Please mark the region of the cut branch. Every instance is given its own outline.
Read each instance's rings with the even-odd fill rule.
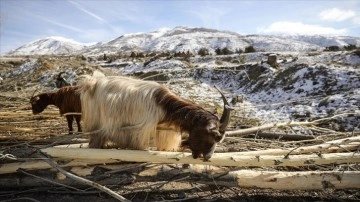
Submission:
[[[232,156],[235,155],[284,155],[289,154],[290,150],[292,155],[297,154],[305,154],[319,152],[329,153],[330,152],[338,152],[346,150],[353,150],[359,147],[360,145],[360,136],[356,136],[352,137],[344,138],[326,142],[325,143],[316,145],[299,147],[295,148],[277,149],[271,149],[255,151],[233,152],[224,153],[224,155]]]
[[[237,130],[233,131],[228,131],[227,130],[226,135],[232,136],[233,135],[240,136],[247,135],[253,133],[259,132],[260,131],[269,129],[277,127],[281,127],[298,126],[303,126],[316,125],[326,121],[334,119],[341,116],[347,116],[359,114],[360,113],[345,113],[343,114],[339,114],[331,117],[320,119],[314,121],[308,122],[291,122],[293,121],[288,122],[276,123],[266,124],[261,126],[244,129]]]
[[[116,199],[120,201],[126,202],[130,202],[130,201],[106,187],[103,186],[97,183],[83,178],[70,173],[58,166],[58,164],[49,159],[45,158],[44,161],[63,174],[67,177],[80,182],[87,185],[94,187],[108,194]]]

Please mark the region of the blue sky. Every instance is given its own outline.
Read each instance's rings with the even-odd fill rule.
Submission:
[[[148,32],[163,28],[172,28],[178,26],[203,27],[236,32],[240,34],[322,34],[355,36],[360,37],[360,0],[301,0],[297,1],[285,0],[263,0],[259,1],[255,0],[166,0],[0,0],[0,53],[4,53],[32,41],[50,36],[60,36],[84,43],[92,42],[109,41],[124,34],[139,32]]]

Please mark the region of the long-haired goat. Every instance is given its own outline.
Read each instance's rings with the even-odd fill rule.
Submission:
[[[42,112],[48,105],[54,105],[59,108],[60,115],[67,113],[81,113],[81,108],[80,95],[78,91],[78,86],[67,86],[61,88],[55,92],[49,93],[42,93],[31,97],[30,101],[32,108],[33,114],[38,114]],[[81,118],[81,115],[67,115],[66,117],[68,125],[69,133],[70,135],[73,131],[72,123],[75,118],[77,125],[79,133],[82,131],[80,122]]]
[[[135,149],[148,149],[151,138],[155,138],[156,147],[160,150],[177,150],[181,144],[181,132],[188,133],[189,136],[187,140],[183,142],[183,146],[191,148],[193,158],[199,158],[202,154],[205,160],[210,159],[215,149],[216,144],[222,140],[227,126],[229,122],[230,110],[224,106],[224,111],[221,120],[215,115],[199,106],[184,100],[177,96],[164,86],[155,82],[139,80],[126,77],[114,76],[103,77],[85,76],[80,86],[83,122],[84,126],[84,131],[91,132],[90,138],[89,147],[96,148],[117,147]],[[163,132],[157,131],[158,124],[170,126],[176,128],[177,132]],[[224,105],[229,105],[223,95]],[[109,146],[107,142],[111,142],[114,144]]]

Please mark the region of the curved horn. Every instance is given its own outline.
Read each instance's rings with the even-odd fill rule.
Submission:
[[[34,98],[35,93],[40,89],[37,87],[36,87],[30,98],[30,101],[29,102],[31,103],[33,98]]]
[[[223,113],[220,119],[220,125],[219,132],[222,134],[224,134],[228,125],[230,121],[230,112],[234,109],[232,108],[231,108],[229,104],[221,90],[216,86],[214,86],[220,93],[224,104]]]
[[[32,94],[30,98],[30,99],[33,98],[38,89],[36,88]]]
[[[62,78],[61,75],[66,72],[63,71],[59,73],[57,77],[58,78]]]

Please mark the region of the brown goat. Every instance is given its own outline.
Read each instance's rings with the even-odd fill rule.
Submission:
[[[78,92],[78,86],[67,86],[59,89],[58,91],[50,93],[42,93],[35,96],[31,97],[30,101],[32,108],[33,114],[38,114],[42,112],[48,105],[54,105],[59,108],[60,115],[67,113],[81,113],[81,107],[80,96]],[[67,115],[66,117],[68,124],[69,134],[73,133],[73,128],[72,124],[75,117],[78,129],[78,133],[82,131],[80,122],[81,118],[81,115]]]

